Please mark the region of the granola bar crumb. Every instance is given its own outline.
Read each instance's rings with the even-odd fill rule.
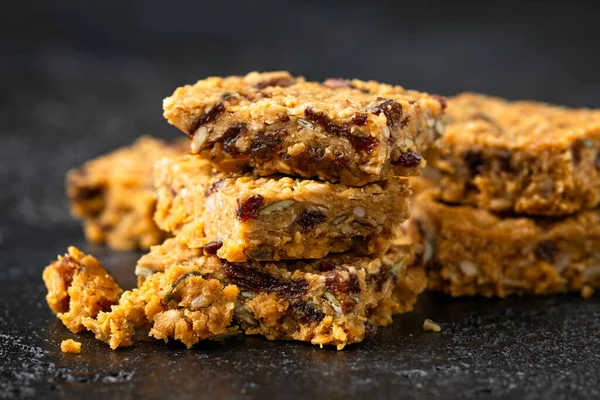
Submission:
[[[441,326],[437,323],[432,320],[428,319],[425,319],[423,324],[423,328],[425,331],[440,332],[441,330]]]
[[[582,298],[586,299],[591,297],[594,293],[594,288],[589,285],[585,285],[581,290],[580,294]]]
[[[80,353],[81,349],[81,342],[76,341],[72,339],[66,339],[61,342],[61,351],[64,353],[71,353],[76,354]]]

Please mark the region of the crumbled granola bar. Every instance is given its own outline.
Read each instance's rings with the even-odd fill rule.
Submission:
[[[184,156],[176,159],[164,159],[157,163],[155,170],[158,203],[155,219],[159,227],[175,234],[180,241],[193,248],[204,247],[205,252],[233,262],[242,262],[249,259],[266,261],[270,260],[325,257],[330,252],[338,253],[352,249],[363,254],[380,254],[385,252],[396,235],[398,224],[408,218],[410,187],[405,178],[391,178],[387,181],[372,183],[360,188],[325,182],[285,177],[258,178],[247,175],[235,176],[214,172],[210,163],[195,156]]]
[[[393,314],[410,311],[418,295],[426,285],[423,268],[415,264],[414,245],[393,245],[385,255],[377,257],[363,257],[347,254],[332,256],[319,260],[305,261],[231,263],[212,256],[204,256],[200,250],[187,248],[175,239],[168,239],[163,245],[152,247],[151,252],[140,259],[136,271],[144,285],[158,272],[163,271],[173,265],[180,265],[209,279],[216,279],[225,284],[235,285],[240,289],[235,308],[235,319],[246,334],[260,334],[270,339],[282,339],[306,341],[319,345],[336,345],[339,349],[350,343],[359,342],[375,333],[375,327],[391,323]]]
[[[46,298],[48,304],[51,309],[69,330],[76,333],[84,330],[83,320],[88,317],[94,318],[102,311],[109,311],[110,307],[118,302],[123,291],[96,258],[80,252],[76,247],[69,247],[66,256],[59,256],[57,260],[43,270],[43,279],[48,291]]]
[[[62,352],[65,353],[69,353],[76,354],[80,353],[81,349],[81,342],[78,342],[72,339],[67,339],[62,341],[60,347]]]
[[[512,101],[471,93],[465,93],[449,99],[447,113],[446,133],[439,143],[440,149],[439,158],[435,163],[441,174],[439,184],[442,190],[441,197],[445,202],[468,204],[498,212],[506,211],[538,216],[554,216],[565,215],[584,209],[596,208],[600,203],[600,110],[572,109],[528,101]]]
[[[166,341],[171,338],[179,340],[189,347],[201,340],[217,338],[239,332],[232,323],[235,301],[239,293],[237,286],[225,285],[214,279],[205,279],[190,268],[172,265],[163,272],[151,275],[139,288],[124,292],[98,261],[94,257],[85,255],[75,248],[70,246],[68,255],[49,265],[44,271],[43,278],[48,290],[47,303],[67,328],[76,333],[88,329],[95,334],[96,338],[109,344],[112,349],[131,345],[134,334],[141,330],[150,329],[149,335]]]
[[[409,227],[412,237],[420,237],[425,241],[423,258],[427,271],[429,289],[447,292],[453,296],[468,296],[477,295],[502,297],[511,294],[546,294],[579,291],[586,287],[594,288],[600,286],[600,210],[582,211],[574,215],[560,218],[509,216],[502,217],[488,211],[467,206],[448,205],[438,201],[439,196],[434,190],[418,195],[414,202],[413,217]]]
[[[111,248],[132,250],[138,248],[148,248],[163,241],[167,235],[157,227],[152,218],[155,206],[154,190],[152,183],[152,169],[155,161],[167,157],[185,154],[184,140],[171,143],[145,136],[137,140],[134,144],[88,162],[80,168],[72,170],[67,174],[66,189],[72,214],[83,220],[84,230],[87,240],[97,243],[107,243]]]
[[[286,72],[252,73],[245,76],[213,77],[179,88],[163,102],[165,118],[190,137],[191,150],[214,162],[221,170],[238,172],[252,167],[254,172],[262,176],[280,173],[310,178],[315,177],[354,186],[359,186],[393,176],[417,175],[425,163],[421,155],[443,131],[441,118],[445,104],[444,98],[372,81],[329,79],[323,83],[306,81],[301,77],[295,77]]]

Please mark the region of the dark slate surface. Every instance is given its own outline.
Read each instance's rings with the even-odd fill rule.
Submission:
[[[597,10],[577,3],[548,2],[542,10],[538,5],[482,2],[460,9],[451,1],[439,14],[423,2],[415,2],[411,8],[366,2],[297,2],[287,8],[272,0],[255,0],[252,9],[224,15],[243,3],[208,5],[204,2],[169,2],[169,7],[158,8],[158,1],[123,0],[116,4],[71,1],[61,2],[4,2],[0,11],[0,260],[0,397],[59,398],[346,398],[600,398],[600,298],[582,300],[576,295],[544,298],[456,299],[426,293],[414,313],[400,316],[373,341],[338,351],[294,343],[269,342],[260,338],[234,338],[221,343],[203,344],[190,351],[175,343],[165,344],[149,340],[113,353],[89,335],[73,335],[57,322],[45,305],[41,270],[70,244],[97,255],[126,287],[134,285],[133,266],[138,255],[85,245],[78,224],[68,216],[61,183],[67,169],[95,156],[129,143],[143,132],[170,138],[178,134],[161,119],[161,99],[176,86],[211,74],[243,73],[252,69],[286,68],[314,79],[337,76],[379,79],[445,94],[471,89],[517,98],[528,97],[574,105],[600,106]],[[76,338],[84,343],[81,355],[63,355],[59,349],[61,339]],[[421,327],[424,317],[441,323],[442,333],[424,333]]]

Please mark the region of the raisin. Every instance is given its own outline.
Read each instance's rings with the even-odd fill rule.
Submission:
[[[442,110],[446,109],[447,105],[447,101],[445,97],[440,95],[435,94],[431,96],[433,98],[439,102],[442,108]]]
[[[188,136],[193,136],[197,129],[206,124],[212,122],[217,119],[217,118],[221,113],[225,112],[225,105],[222,103],[218,103],[207,112],[203,114],[194,120],[190,125],[188,131]]]
[[[287,298],[297,298],[302,296],[308,289],[309,285],[307,281],[303,279],[293,280],[285,280],[281,279],[261,270],[261,269],[244,264],[238,263],[232,263],[226,262],[224,266],[225,272],[229,280],[234,284],[246,290],[250,290],[256,292],[273,292],[280,296]]]
[[[406,116],[405,118],[401,120],[399,125],[401,129],[405,129],[408,124],[410,120],[410,116]]]
[[[226,179],[225,178],[221,178],[214,182],[207,188],[205,193],[206,197],[207,197],[213,194],[219,190],[224,184]]]
[[[204,253],[210,255],[216,255],[219,249],[223,246],[223,242],[219,241],[211,241],[204,246]]]
[[[341,266],[342,265],[336,262],[337,261],[329,260],[326,259],[322,261],[320,265],[320,269],[323,271],[331,271]]]
[[[462,156],[468,168],[471,175],[473,176],[482,172],[485,167],[485,160],[480,150],[478,149],[474,149],[465,151]]]
[[[280,147],[283,142],[283,138],[282,136],[286,133],[283,131],[274,131],[276,132],[258,134],[254,137],[251,143],[250,150],[251,148],[251,154],[254,158],[258,160],[262,160],[273,156]]]
[[[350,128],[347,124],[336,124],[324,113],[316,111],[309,107],[307,107],[304,113],[306,118],[311,122],[322,126],[325,131],[330,134],[348,139],[354,150],[360,152],[365,151],[370,152],[379,144],[376,138],[369,136],[366,137],[353,135]]]
[[[401,123],[403,114],[403,110],[401,104],[394,100],[388,99],[376,106],[373,112],[376,116],[383,112],[387,119],[387,124],[390,128],[396,125]]]
[[[539,242],[534,252],[537,258],[549,262],[553,262],[556,255],[557,249],[556,243],[550,240],[546,240]]]
[[[583,145],[581,140],[575,140],[571,146],[572,159],[574,164],[577,165],[581,162],[582,157],[581,156]]]
[[[378,145],[378,141],[375,137],[369,136],[363,136],[349,135],[348,138],[352,146],[356,151],[363,152],[365,151],[369,153]]]
[[[378,273],[374,275],[373,279],[375,283],[376,291],[380,291],[382,288],[384,283],[385,283],[389,276],[389,267],[384,265],[382,265]]]
[[[286,87],[290,86],[294,84],[294,80],[292,78],[288,77],[276,77],[271,79],[257,83],[253,87],[260,90],[261,89],[272,86]]]
[[[600,170],[600,151],[599,151],[596,156],[595,161],[595,166],[597,170]]]
[[[301,232],[308,232],[312,231],[315,226],[322,223],[326,220],[326,216],[321,212],[317,210],[302,210],[299,214],[295,221],[299,225]]]
[[[411,150],[401,153],[397,159],[392,161],[392,165],[398,165],[409,168],[419,166],[422,160],[422,156],[418,153]]]
[[[322,160],[324,156],[324,150],[321,148],[317,148],[311,147],[301,152],[294,157],[298,164],[304,168],[302,169],[310,169],[306,167],[314,166],[318,165]]]
[[[371,339],[375,337],[377,333],[378,329],[378,328],[369,321],[368,320],[364,322],[364,327],[365,331],[364,336],[365,339]]]
[[[315,308],[311,303],[305,302],[301,302],[293,304],[291,306],[295,313],[299,314],[300,317],[299,320],[304,323],[312,323],[310,322],[320,323],[324,319],[325,315],[322,311]]]
[[[335,123],[325,114],[321,112],[315,111],[311,108],[307,107],[304,112],[305,116],[309,121],[319,125],[323,127],[325,131],[331,134],[338,136],[345,136],[350,134],[350,130],[347,126],[339,125]]]
[[[237,219],[244,222],[251,218],[256,218],[259,210],[262,206],[264,202],[263,196],[259,194],[255,194],[250,196],[242,202],[238,199],[238,206],[236,212]]]
[[[337,272],[333,271],[327,274],[326,273],[325,285],[327,290],[337,295],[347,294],[347,281],[343,279],[343,277]]]
[[[361,291],[360,287],[360,283],[357,275],[351,273],[350,275],[350,279],[348,283],[348,291],[351,293],[358,293]]]
[[[366,125],[366,124],[368,120],[368,115],[364,113],[357,113],[352,117],[351,122],[355,125],[362,126]]]
[[[246,131],[246,124],[241,123],[232,125],[228,128],[220,139],[223,145],[223,149],[226,153],[234,155],[239,153],[239,152],[236,146],[236,142],[241,135]]]
[[[356,89],[356,86],[345,80],[340,78],[327,78],[323,83],[323,85],[329,88],[335,89],[340,88],[347,88]]]
[[[326,274],[326,281],[325,283],[327,290],[337,295],[347,295],[350,293],[360,293],[360,286],[358,278],[355,274],[349,273],[349,280],[344,279],[342,275],[335,271],[333,271]]]
[[[347,314],[353,311],[353,310],[357,304],[357,303],[354,299],[350,298],[347,298],[342,302],[341,307],[344,314]]]

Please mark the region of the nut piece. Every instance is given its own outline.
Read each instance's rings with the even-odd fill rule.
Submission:
[[[200,151],[208,136],[208,130],[207,128],[203,126],[198,129],[195,133],[192,140],[191,139],[191,144],[190,148],[192,153],[196,154]]]
[[[441,330],[441,326],[435,322],[429,319],[425,319],[423,324],[423,328],[425,331],[440,332]]]
[[[288,208],[292,206],[296,203],[296,202],[297,201],[289,199],[291,200],[285,200],[274,203],[267,206],[263,208],[258,212],[259,216],[264,216],[272,214],[272,213],[281,211]]]
[[[71,353],[76,354],[80,353],[81,349],[81,343],[73,340],[74,339],[66,339],[68,340],[63,340],[61,343],[61,351],[64,353]]]
[[[582,298],[586,299],[591,297],[594,293],[594,289],[593,287],[589,285],[585,285],[581,290],[580,294]]]
[[[366,213],[366,211],[364,207],[360,206],[356,206],[353,210],[353,214],[357,217],[361,218],[365,217]]]

